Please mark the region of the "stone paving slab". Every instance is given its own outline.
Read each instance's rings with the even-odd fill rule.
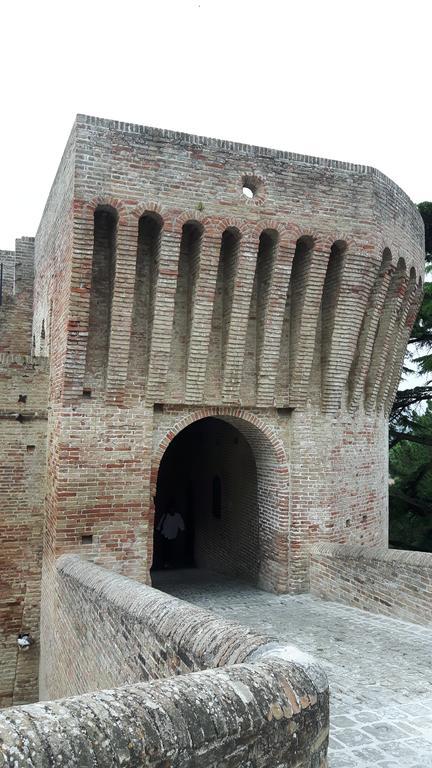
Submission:
[[[310,595],[290,596],[271,595],[246,584],[199,571],[161,573],[155,576],[154,585],[172,594],[293,644],[315,655],[321,662],[329,677],[331,694],[331,729],[330,768],[432,768],[432,630],[394,619],[372,615],[361,610],[321,600]]]

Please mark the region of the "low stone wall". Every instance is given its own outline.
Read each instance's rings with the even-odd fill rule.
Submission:
[[[110,768],[114,765],[156,768],[229,768],[325,768],[327,764],[328,718],[328,685],[323,671],[310,657],[251,630],[69,554],[58,561],[55,606],[54,651],[50,660],[49,696],[77,694],[76,697],[4,710],[0,714],[0,742],[7,766],[40,768],[51,765]],[[104,687],[111,690],[87,691]]]
[[[226,621],[209,612],[192,606],[186,602],[94,564],[75,555],[64,555],[57,560],[54,642],[46,651],[51,656],[43,660],[47,671],[45,687],[40,696],[45,699],[67,696],[221,666],[241,663],[254,651],[268,643],[268,637],[254,632],[248,628]]]
[[[346,546],[334,544],[319,544],[312,548],[310,576],[312,593],[323,598],[339,601],[366,610],[425,625],[432,625],[432,553],[412,552],[379,548],[369,548],[357,546]]]

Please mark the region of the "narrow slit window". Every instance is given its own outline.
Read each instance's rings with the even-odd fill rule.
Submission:
[[[222,511],[222,489],[221,478],[217,475],[213,476],[212,495],[212,511],[213,517],[217,519],[221,519]]]

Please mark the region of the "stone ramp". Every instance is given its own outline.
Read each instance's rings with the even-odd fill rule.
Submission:
[[[330,682],[331,713],[330,768],[397,768],[430,768],[432,760],[432,633],[430,629],[395,619],[373,615],[361,610],[322,600],[310,595],[278,596],[265,593],[246,583],[196,570],[154,574],[158,586],[176,596],[212,610],[218,614],[279,638],[315,656],[326,670]]]

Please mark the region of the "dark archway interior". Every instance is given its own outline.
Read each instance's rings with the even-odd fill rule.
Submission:
[[[257,490],[257,473],[254,455],[248,442],[239,430],[221,419],[211,417],[200,420],[187,427],[175,437],[163,456],[158,473],[154,537],[153,571],[194,567],[237,576],[256,582],[259,568],[259,536]]]

